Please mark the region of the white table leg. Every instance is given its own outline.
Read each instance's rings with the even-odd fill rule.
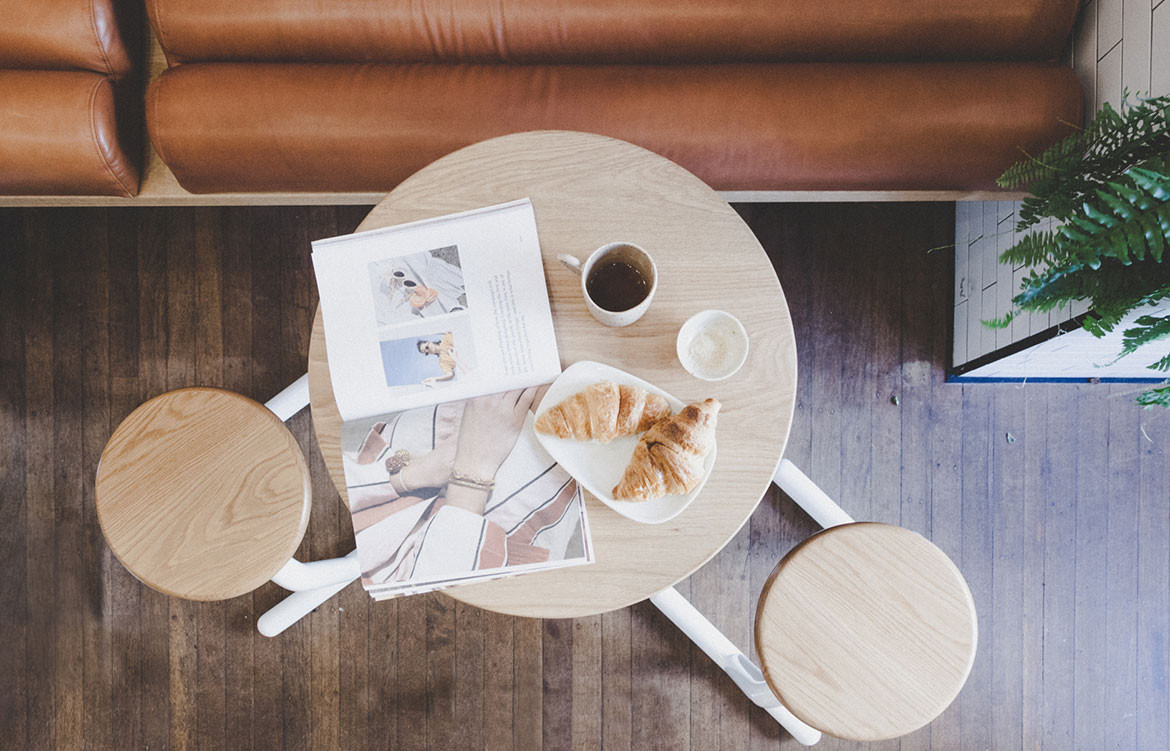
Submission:
[[[718,665],[754,703],[763,708],[802,745],[810,746],[820,741],[821,733],[798,719],[782,706],[765,681],[759,667],[754,664],[687,600],[673,588],[667,588],[652,596],[650,600],[657,607]]]
[[[273,577],[272,581],[294,592],[260,617],[256,626],[262,635],[274,637],[305,616],[361,575],[356,550],[344,557],[305,563],[292,559]]]
[[[275,413],[282,422],[286,422],[303,408],[308,405],[310,400],[307,372],[264,404],[268,409]]]
[[[823,529],[855,522],[850,516],[789,460],[783,458],[773,478],[774,482],[812,517]]]

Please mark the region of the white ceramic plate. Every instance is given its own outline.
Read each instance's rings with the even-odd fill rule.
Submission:
[[[696,488],[687,495],[671,495],[655,500],[643,502],[616,501],[610,492],[620,480],[641,434],[618,438],[607,444],[590,441],[584,442],[537,433],[538,440],[555,460],[579,482],[581,486],[619,514],[641,523],[656,524],[666,522],[681,513],[702,490],[715,464],[716,450],[714,445],[705,459],[703,476]],[[537,415],[598,381],[608,380],[620,385],[637,386],[666,398],[673,412],[679,411],[685,403],[653,385],[621,370],[593,361],[582,361],[569,366],[550,386],[537,411]]]

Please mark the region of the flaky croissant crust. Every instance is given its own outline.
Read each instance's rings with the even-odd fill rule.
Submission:
[[[668,495],[690,493],[703,477],[704,460],[714,444],[715,431],[720,402],[712,397],[702,402],[689,404],[677,414],[658,421],[642,436],[620,481],[611,493],[616,500],[644,502]]]
[[[535,428],[538,432],[581,441],[594,440],[605,443],[622,436],[632,435],[646,430],[671,412],[666,399],[639,387],[615,384],[610,381],[602,381],[591,385],[547,410],[536,419]]]

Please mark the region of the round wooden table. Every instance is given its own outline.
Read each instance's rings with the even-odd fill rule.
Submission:
[[[794,410],[796,383],[796,344],[785,298],[771,263],[751,231],[731,207],[700,180],[676,164],[632,144],[591,134],[555,131],[510,135],[471,145],[434,162],[402,183],[375,207],[357,229],[368,230],[529,197],[533,202],[562,366],[588,359],[613,365],[660,386],[686,402],[716,396],[723,404],[717,431],[718,459],[708,484],[686,512],[662,525],[642,525],[620,516],[590,496],[586,500],[596,559],[595,564],[452,588],[445,594],[478,607],[520,616],[556,618],[592,615],[636,603],[690,575],[718,552],[747,521],[768,487],[784,450]],[[607,328],[591,317],[582,299],[579,278],[555,259],[560,252],[583,256],[612,241],[628,241],[646,248],[656,261],[659,274],[658,290],[646,316],[628,328]],[[692,314],[713,307],[737,315],[750,335],[750,352],[743,369],[727,380],[708,384],[689,375],[676,359],[675,342],[679,328]],[[312,415],[321,449],[335,484],[346,496],[340,444],[341,423],[331,388],[322,320],[318,309],[310,343],[309,372]]]

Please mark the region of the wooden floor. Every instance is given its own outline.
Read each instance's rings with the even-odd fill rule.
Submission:
[[[355,228],[365,208],[0,210],[0,746],[7,749],[376,748],[777,749],[795,745],[647,603],[590,619],[539,622],[502,617],[432,595],[376,605],[355,585],[277,640],[258,636],[254,619],[282,596],[274,584],[227,603],[199,604],[169,599],[139,584],[109,555],[94,517],[93,480],[100,449],[118,421],[146,397],[194,383],[224,386],[263,400],[304,371],[314,292],[308,241]],[[944,205],[750,206],[743,211],[771,255],[791,304],[800,348],[799,402],[788,454],[855,516],[902,524],[930,536],[955,559],[970,583],[980,614],[981,647],[969,682],[956,704],[929,727],[901,740],[902,749],[1163,749],[1170,746],[1170,463],[1170,413],[1139,411],[1125,387],[1096,385],[949,385],[943,382],[951,288],[948,254],[925,252],[952,237],[952,206]],[[815,527],[790,501],[773,491],[727,549],[680,587],[736,644],[748,648],[755,596],[778,557]],[[351,529],[326,473],[306,411],[290,423],[311,460],[316,496],[302,557],[343,554],[352,543]],[[826,738],[824,749],[852,747]]]

